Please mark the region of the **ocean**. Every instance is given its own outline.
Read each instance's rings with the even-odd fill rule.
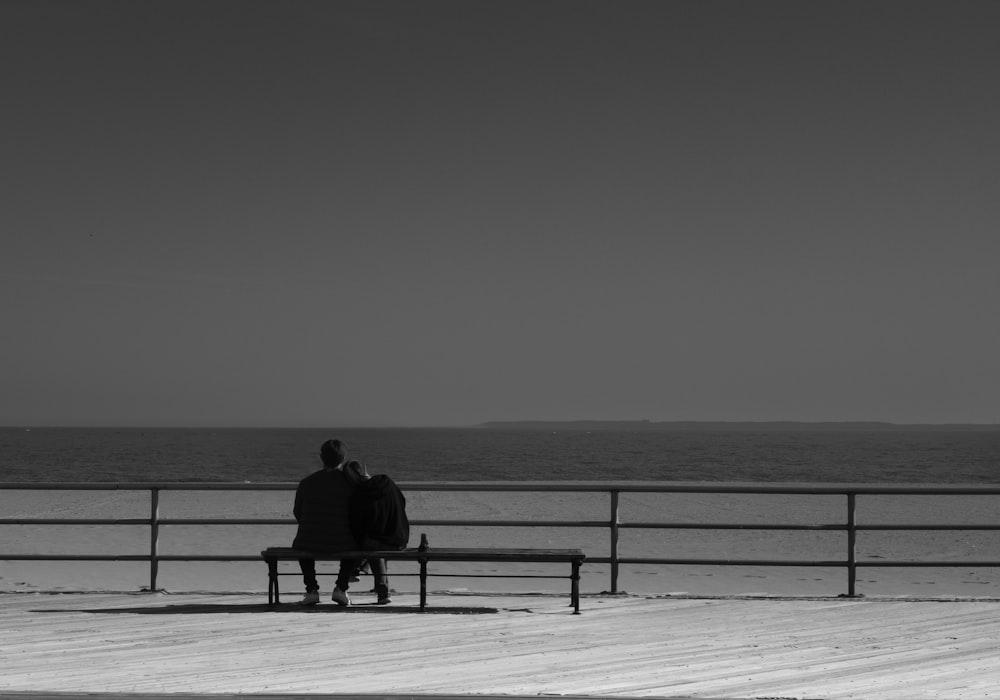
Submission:
[[[344,441],[352,458],[366,461],[372,473],[386,473],[401,481],[491,481],[514,480],[810,482],[913,484],[994,484],[1000,481],[1000,429],[969,430],[940,428],[751,430],[606,430],[493,428],[406,428],[296,429],[66,428],[0,429],[0,482],[157,482],[161,481],[294,482],[319,467],[318,451],[324,440],[335,437]]]

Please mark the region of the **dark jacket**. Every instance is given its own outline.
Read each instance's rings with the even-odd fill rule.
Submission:
[[[355,490],[350,515],[351,530],[363,549],[402,549],[406,547],[409,539],[409,524],[405,509],[405,497],[392,479],[386,475],[376,475],[358,485]]]
[[[341,471],[325,468],[308,476],[300,482],[296,492],[293,513],[298,523],[297,534],[292,544],[294,548],[321,552],[350,550],[358,548],[350,526],[350,509],[355,487]]]

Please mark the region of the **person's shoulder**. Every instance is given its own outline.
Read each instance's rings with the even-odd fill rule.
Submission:
[[[399,489],[395,482],[389,476],[382,474],[378,474],[372,476],[368,481],[364,482],[362,488],[373,495],[380,496],[399,491]]]
[[[398,490],[398,485],[390,476],[383,474],[382,475],[378,475],[382,484],[389,488]]]
[[[320,469],[308,475],[300,480],[299,484],[302,485],[306,484],[309,482],[317,481],[323,478],[324,470]]]

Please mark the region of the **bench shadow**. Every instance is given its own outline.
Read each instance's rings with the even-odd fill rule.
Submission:
[[[498,614],[500,609],[491,607],[428,607],[422,610],[417,606],[390,606],[371,604],[361,604],[344,607],[331,605],[305,606],[292,603],[270,606],[263,604],[186,604],[140,607],[101,608],[81,609],[42,609],[30,611],[36,613],[77,613],[110,614],[164,615],[191,614],[273,614],[278,613],[313,614],[438,614],[459,615],[482,614]]]

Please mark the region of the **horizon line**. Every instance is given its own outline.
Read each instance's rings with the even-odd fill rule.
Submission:
[[[252,429],[271,430],[325,430],[390,429],[457,429],[512,425],[630,425],[641,426],[720,425],[737,425],[856,426],[915,427],[998,427],[995,417],[992,422],[899,422],[879,420],[838,420],[752,419],[718,420],[684,419],[670,420],[628,419],[518,419],[486,420],[475,423],[449,424],[403,424],[307,425],[203,424],[199,425],[181,424],[43,424],[0,425],[1,430],[65,429],[144,430],[164,430],[168,429],[187,430],[248,430]]]

